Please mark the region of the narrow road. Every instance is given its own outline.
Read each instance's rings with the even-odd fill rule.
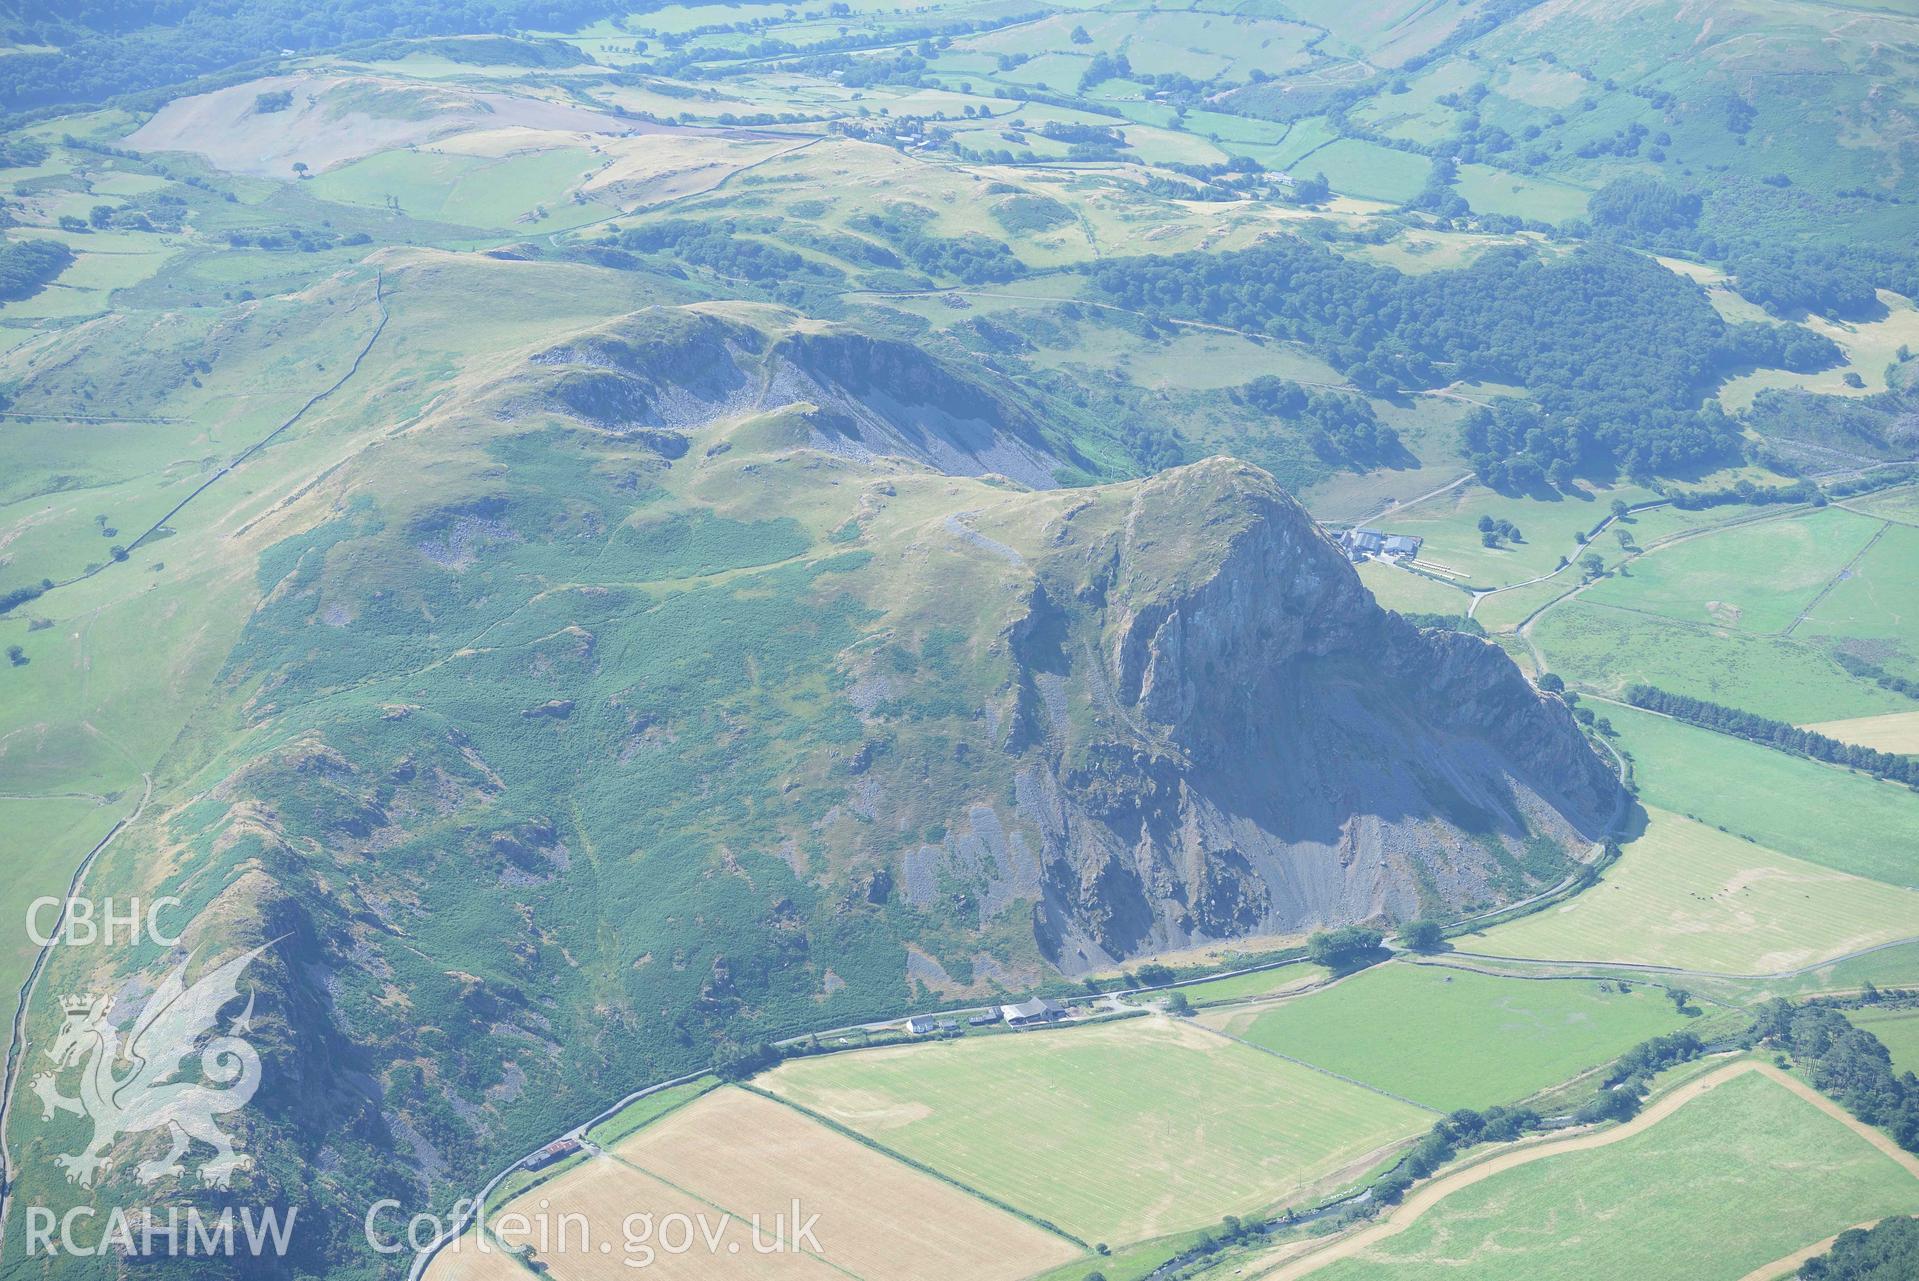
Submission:
[[[151,774],[145,774],[142,799],[131,814],[117,821],[105,836],[82,859],[71,876],[61,908],[49,933],[50,942],[39,949],[28,975],[20,989],[12,1023],[0,1093],[0,1251],[4,1250],[5,1233],[15,1181],[7,1136],[20,1069],[29,1046],[26,1031],[28,1009],[54,947],[66,922],[68,904],[77,897],[86,875],[99,856],[124,830],[138,821],[152,796],[153,784]]]
[[[158,533],[185,508],[296,424],[309,412],[344,386],[357,372],[386,327],[389,317],[383,294],[383,276],[376,271],[373,301],[380,312],[377,324],[348,367],[332,384],[313,395],[291,415],[271,431],[233,457],[125,546],[128,557],[113,559],[58,582],[49,591],[60,589],[89,579],[113,565],[126,562],[132,552]]]

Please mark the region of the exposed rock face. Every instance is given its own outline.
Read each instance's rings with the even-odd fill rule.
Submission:
[[[1620,785],[1558,699],[1537,693],[1500,649],[1467,635],[1421,631],[1379,606],[1309,516],[1260,470],[1214,459],[1112,492],[1060,521],[1004,641],[1010,669],[1005,750],[1020,758],[1019,816],[1044,870],[1036,927],[1043,950],[1068,971],[1199,941],[1366,919],[1403,919],[1515,898],[1565,874],[1568,854],[1596,837],[1614,811]]]
[[[1034,411],[1003,391],[964,378],[910,344],[834,328],[779,329],[791,316],[766,308],[774,333],[690,308],[659,307],[641,311],[532,355],[529,368],[517,369],[490,393],[498,413],[509,418],[542,411],[556,412],[598,431],[644,442],[666,458],[680,458],[687,450],[685,434],[720,418],[796,405],[811,406],[812,446],[845,457],[895,456],[911,459],[952,475],[1003,474],[1036,488],[1050,488],[1060,467],[1081,464],[1065,443],[1049,439]]]

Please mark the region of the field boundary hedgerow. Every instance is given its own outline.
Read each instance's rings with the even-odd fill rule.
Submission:
[[[1090,1244],[1055,1224],[965,1183],[950,1175],[876,1141],[811,1108],[746,1082],[739,1082],[736,1087],[796,1112],[810,1120],[879,1154],[937,1180],[971,1197],[1091,1252]]]

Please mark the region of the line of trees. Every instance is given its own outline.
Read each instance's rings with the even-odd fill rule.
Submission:
[[[1874,749],[1846,743],[1780,720],[1635,683],[1626,692],[1627,701],[1635,706],[1671,716],[1682,721],[1803,756],[1856,769],[1875,776],[1919,788],[1919,758],[1889,754]]]
[[[1919,701],[1919,683],[1891,672],[1879,665],[1842,651],[1835,654],[1835,659],[1844,670],[1855,677],[1872,681],[1880,687]]]

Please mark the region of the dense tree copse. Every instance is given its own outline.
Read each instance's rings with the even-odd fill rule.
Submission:
[[[1824,501],[1818,486],[1809,481],[1799,481],[1788,485],[1760,486],[1747,479],[1742,479],[1731,486],[1716,489],[1679,491],[1669,498],[1673,506],[1682,510],[1702,510],[1718,506],[1733,505],[1763,506],[1777,504],[1808,503],[1820,504]]]
[[[1801,1281],[1904,1281],[1919,1276],[1919,1217],[1893,1217],[1885,1219],[1869,1230],[1851,1229],[1838,1236],[1829,1252],[1809,1260],[1801,1266],[1797,1274]]]
[[[1883,313],[1875,288],[1886,287],[1908,295],[1919,289],[1919,261],[1909,255],[1862,245],[1823,245],[1805,246],[1765,243],[1737,249],[1726,258],[1738,292],[1780,316],[1808,312],[1850,319],[1869,319]]]
[[[35,239],[8,243],[0,247],[0,300],[7,301],[25,299],[37,293],[56,278],[72,263],[74,256],[66,246],[54,240]]]
[[[1698,196],[1651,176],[1631,175],[1610,181],[1588,199],[1588,212],[1593,224],[1648,235],[1693,227],[1697,223],[1702,207]]]
[[[1895,1073],[1888,1050],[1870,1031],[1854,1027],[1839,1011],[1822,1006],[1795,1007],[1781,998],[1762,1006],[1754,1023],[1754,1037],[1789,1051],[1809,1073],[1813,1084],[1865,1122],[1885,1129],[1906,1151],[1919,1152],[1919,1078],[1911,1072]]]
[[[1343,393],[1309,388],[1278,376],[1262,375],[1237,390],[1238,399],[1267,415],[1305,424],[1308,442],[1323,456],[1347,460],[1360,465],[1373,465],[1402,452],[1403,447],[1396,431],[1380,422],[1370,403],[1365,398]]]
[[[1466,451],[1490,482],[1524,489],[1546,480],[1557,462],[1561,482],[1572,469],[1669,475],[1729,457],[1738,450],[1739,426],[1702,397],[1729,361],[1729,329],[1696,286],[1641,255],[1610,248],[1585,249],[1549,261],[1520,246],[1491,252],[1468,268],[1414,276],[1339,255],[1302,239],[1283,237],[1232,255],[1197,253],[1100,261],[1087,269],[1097,288],[1116,302],[1150,315],[1192,318],[1312,344],[1364,390],[1436,387],[1460,378],[1483,377],[1525,385],[1532,397],[1477,414],[1467,420]],[[1749,340],[1733,344],[1744,359],[1754,354]]]
[[[735,278],[764,283],[789,280],[796,277],[837,278],[838,271],[787,249],[749,238],[752,231],[773,229],[772,221],[734,220],[673,219],[625,230],[601,245],[632,253],[671,253],[676,260]]]
[[[1919,701],[1919,683],[1891,672],[1879,665],[1842,651],[1834,656],[1839,665],[1850,674],[1861,679],[1871,680],[1880,687]]]
[[[884,239],[927,275],[958,280],[971,284],[1005,282],[1025,273],[1025,267],[1005,243],[977,233],[951,238],[926,233],[925,226],[931,215],[914,216],[897,212],[860,214],[848,220],[850,228]]]
[[[1627,689],[1627,700],[1634,705],[1697,725],[1799,755],[1860,770],[1878,777],[1919,788],[1919,758],[1895,755],[1847,743],[1784,722],[1637,683]]]
[[[1381,930],[1359,926],[1343,926],[1334,929],[1315,933],[1307,940],[1308,956],[1316,963],[1336,970],[1354,967],[1380,958],[1384,935]]]

